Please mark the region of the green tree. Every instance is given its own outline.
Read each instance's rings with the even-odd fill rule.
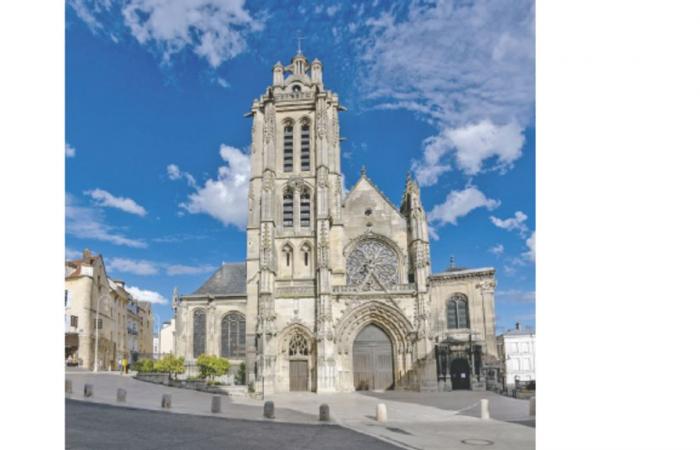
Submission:
[[[199,369],[199,373],[202,378],[208,378],[211,380],[216,376],[220,376],[226,374],[230,368],[230,364],[228,360],[212,355],[208,355],[202,354],[197,358],[196,363]]]
[[[238,366],[238,368],[237,373],[236,373],[234,381],[236,385],[243,385],[245,384],[246,374],[246,366],[244,362]]]
[[[154,370],[157,372],[168,373],[171,378],[175,375],[184,373],[185,369],[184,361],[184,357],[176,357],[171,354],[167,354],[159,360],[154,363]]]

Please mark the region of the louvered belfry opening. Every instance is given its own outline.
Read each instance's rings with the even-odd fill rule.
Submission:
[[[310,171],[310,135],[309,130],[310,128],[308,124],[304,124],[301,128],[301,153],[300,158],[302,171]]]
[[[294,204],[293,196],[293,192],[289,189],[284,192],[283,199],[283,227],[293,227],[293,202]]]
[[[291,125],[287,125],[284,127],[283,148],[283,164],[284,172],[293,172],[293,128]]]
[[[311,222],[311,208],[310,195],[309,191],[306,189],[302,191],[300,198],[300,223],[301,227],[309,227]]]

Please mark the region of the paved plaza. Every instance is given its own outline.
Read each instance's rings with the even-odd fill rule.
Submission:
[[[275,402],[275,419],[271,420],[262,418],[263,401],[243,397],[223,398],[221,414],[210,413],[211,394],[169,387],[135,380],[129,376],[106,373],[75,372],[66,374],[66,379],[72,380],[74,393],[70,396],[81,404],[103,404],[160,411],[160,400],[164,392],[172,395],[172,410],[164,416],[153,419],[156,426],[177,428],[180,418],[174,419],[171,425],[167,424],[168,417],[197,415],[202,419],[212,419],[218,422],[220,417],[235,422],[245,419],[251,423],[250,429],[236,438],[236,442],[248,443],[248,439],[271,432],[266,426],[270,424],[284,424],[301,429],[329,427],[318,421],[319,406],[323,403],[329,404],[333,424],[402,448],[411,449],[461,449],[484,446],[494,450],[526,450],[535,448],[535,428],[499,420],[509,410],[506,405],[514,401],[513,419],[521,418],[522,407],[527,405],[527,401],[503,398],[507,402],[499,404],[494,394],[477,392],[427,393],[401,392],[317,394],[313,393],[290,393],[269,395],[266,399]],[[475,417],[470,403],[481,398],[490,398],[494,403],[494,420],[485,420]],[[383,403],[387,406],[388,419],[386,423],[379,423],[374,419],[378,403]],[[94,384],[94,395],[89,399],[83,399],[82,390],[85,383]],[[121,404],[116,402],[116,390],[120,387],[127,390],[127,401]],[[348,448],[376,448],[359,444]],[[128,425],[128,418],[114,423]],[[251,441],[251,446],[239,448],[261,448]],[[75,408],[67,408],[67,415],[71,415]],[[107,446],[82,448],[112,448]]]
[[[360,434],[335,425],[309,425],[228,419],[127,408],[92,403],[66,400],[66,449],[109,449],[190,450],[228,448],[247,450],[291,449],[318,450],[342,450],[360,448],[367,450],[396,450],[397,447],[377,439]]]

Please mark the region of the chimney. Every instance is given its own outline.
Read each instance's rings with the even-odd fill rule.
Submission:
[[[516,322],[515,327],[516,330],[520,330],[520,323],[518,322]]]

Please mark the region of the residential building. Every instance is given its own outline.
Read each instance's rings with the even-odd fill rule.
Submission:
[[[536,342],[535,330],[521,328],[520,323],[516,323],[515,328],[505,332],[497,337],[499,355],[503,365],[502,375],[504,387],[511,388],[516,387],[516,384],[535,380]]]
[[[117,330],[118,324],[117,314],[120,310],[120,302],[113,293],[105,269],[104,262],[101,256],[92,254],[86,248],[81,258],[65,262],[65,285],[64,300],[66,329],[65,330],[65,355],[67,363],[93,369],[97,358],[97,369],[106,370],[116,367],[118,336]],[[95,349],[97,339],[98,357],[95,358]]]
[[[159,331],[159,338],[158,336],[160,350],[160,354],[162,355],[170,353],[174,353],[174,323],[170,321],[165,321],[162,325]]]

